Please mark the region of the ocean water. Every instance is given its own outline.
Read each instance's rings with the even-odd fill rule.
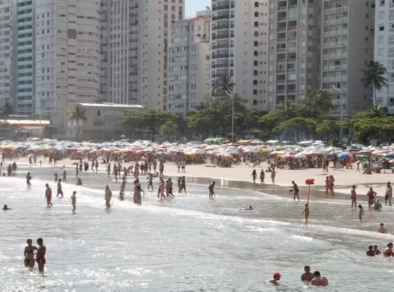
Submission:
[[[243,189],[216,188],[216,200],[208,200],[207,185],[187,184],[188,194],[176,195],[174,200],[158,201],[155,192],[147,192],[140,208],[132,203],[132,178],[127,182],[125,202],[117,198],[121,186],[103,173],[83,172],[81,176],[85,186],[77,187],[74,169],[68,169],[68,184],[63,184],[64,198],[56,198],[56,186],[53,175],[55,171],[61,173],[61,168],[35,167],[22,167],[15,178],[0,177],[0,205],[6,204],[14,210],[0,213],[0,291],[224,291],[303,291],[309,288],[299,281],[304,265],[310,265],[313,271],[318,270],[330,280],[330,286],[322,290],[331,291],[393,291],[391,281],[387,281],[394,273],[393,259],[381,257],[370,258],[365,256],[367,246],[377,244],[382,252],[386,244],[394,239],[394,235],[385,235],[376,233],[379,222],[385,222],[389,230],[394,231],[394,224],[389,225],[394,214],[392,209],[386,208],[381,212],[365,212],[364,222],[360,224],[357,211],[351,211],[349,200],[311,201],[310,225],[306,227],[301,214],[305,203]],[[37,267],[33,270],[26,269],[23,264],[23,252],[27,237],[35,240],[42,237],[47,248],[47,262],[45,274],[41,275],[37,272]],[[111,210],[105,209],[104,188],[108,183],[114,193]],[[51,184],[53,192],[53,208],[47,208],[44,194],[47,181]],[[277,288],[267,284],[273,273],[282,272],[282,284]],[[72,214],[70,197],[73,190],[77,190],[77,212]],[[29,170],[33,177],[31,188],[27,188],[24,177]],[[146,178],[142,177],[142,185],[145,192],[147,185]],[[252,211],[243,210],[251,205],[256,209]],[[154,182],[156,192],[158,183],[157,178]]]

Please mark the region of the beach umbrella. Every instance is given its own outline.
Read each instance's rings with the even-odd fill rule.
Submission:
[[[305,154],[301,153],[299,153],[294,156],[296,159],[306,159],[307,158]]]
[[[31,148],[25,151],[28,153],[34,153],[38,152],[34,149]]]
[[[342,152],[344,153],[340,153],[336,156],[340,159],[344,159],[348,157],[349,156],[350,156],[352,155],[347,152]]]
[[[394,152],[389,152],[391,153],[388,153],[384,155],[383,156],[387,158],[394,158]]]
[[[357,158],[360,159],[366,159],[370,158],[370,155],[362,154],[361,155],[357,155]]]

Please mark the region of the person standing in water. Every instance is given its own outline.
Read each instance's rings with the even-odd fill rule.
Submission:
[[[372,209],[372,205],[373,207],[375,200],[375,196],[378,194],[372,190],[374,189],[372,188],[371,187],[368,193],[367,192],[368,200],[368,205],[369,209]]]
[[[57,182],[58,180],[58,175],[56,172],[54,175],[54,181]]]
[[[272,184],[275,184],[276,171],[275,168],[273,168],[271,174]]]
[[[161,177],[160,180],[158,192],[158,197],[161,201],[161,199],[166,199],[165,195],[164,194],[164,190],[165,186],[164,181]]]
[[[359,216],[360,222],[362,222],[362,218],[364,214],[364,211],[362,205],[358,205],[359,211]]]
[[[72,212],[75,212],[76,208],[76,193],[78,192],[74,191],[71,197],[71,201],[73,209],[72,208]]]
[[[26,180],[27,184],[28,185],[32,184],[30,182],[32,178],[30,174],[30,172],[28,172],[26,176]]]
[[[24,250],[24,261],[25,267],[27,267],[34,268],[35,262],[34,255],[34,251],[38,250],[37,249],[36,247],[32,245],[32,240],[30,239],[27,240],[27,245]]]
[[[392,204],[392,188],[390,182],[388,182],[387,185],[386,193],[385,198],[385,206],[387,206],[387,203],[391,208]]]
[[[37,260],[39,272],[44,272],[44,266],[46,263],[45,255],[46,253],[46,248],[43,244],[43,240],[42,238],[38,238],[37,241],[37,245],[38,243],[39,247],[37,251],[36,258],[36,262]]]
[[[106,207],[108,208],[112,207],[111,206],[110,202],[112,197],[112,193],[111,190],[110,190],[108,185],[106,186],[105,195]]]
[[[120,191],[119,195],[121,200],[125,199],[124,198],[124,194],[125,190],[126,180],[124,176],[121,184]]]
[[[299,201],[300,201],[299,194],[299,189],[297,184],[293,181],[292,181],[294,193],[294,202],[297,196],[298,200]]]
[[[313,286],[317,286],[322,287],[330,285],[327,279],[327,278],[321,276],[319,271],[316,271],[313,273],[314,277],[311,282],[312,287]]]
[[[208,190],[209,188],[209,199],[214,199],[215,194],[214,190],[215,186],[215,181],[214,181],[209,185]]]
[[[137,185],[135,189],[135,192],[136,204],[140,206],[142,205],[142,197],[141,192],[143,193],[145,192],[141,189],[140,185]]]
[[[171,178],[169,178],[166,184],[166,194],[167,198],[174,198],[174,196],[172,190],[172,183]]]
[[[183,176],[180,182],[180,189],[179,193],[183,192],[181,191],[184,190],[185,192],[186,195],[186,187],[185,176]]]
[[[355,185],[352,186],[351,195],[351,200],[352,202],[351,207],[353,210],[353,205],[356,210],[357,206],[357,200],[356,187]]]
[[[260,176],[261,184],[265,184],[264,179],[265,181],[265,173],[263,169],[262,169],[260,173]]]
[[[62,175],[63,177],[63,182],[66,183],[66,172],[65,169]]]
[[[254,169],[251,175],[253,179],[254,184],[255,184],[256,176],[257,178],[257,173],[255,169]]]
[[[57,189],[57,198],[60,194],[63,199],[63,194],[61,182],[61,179],[58,180]]]
[[[305,266],[304,269],[305,273],[301,275],[301,281],[306,281],[311,282],[314,277],[314,276],[310,271],[310,266]]]
[[[46,184],[45,199],[46,197],[47,203],[47,207],[53,206],[52,205],[51,201],[52,195],[52,191],[48,184]]]

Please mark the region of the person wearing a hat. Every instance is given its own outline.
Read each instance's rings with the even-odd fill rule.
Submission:
[[[108,184],[106,187],[105,194],[106,207],[109,208],[111,207],[110,203],[112,195],[111,189],[110,191]]]
[[[279,272],[275,272],[273,275],[273,278],[268,282],[276,285],[278,285],[281,277],[281,274]]]
[[[386,257],[390,257],[394,256],[393,245],[393,243],[391,242],[387,244],[387,248],[384,250],[383,255]]]

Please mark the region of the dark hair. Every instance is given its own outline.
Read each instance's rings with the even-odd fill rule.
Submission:
[[[315,276],[320,276],[320,272],[318,271],[316,271],[312,274]]]
[[[27,239],[27,243],[32,242],[32,239]]]
[[[43,239],[42,238],[38,238],[37,241],[38,244],[42,244],[43,243]]]
[[[310,266],[304,266],[304,270],[308,268],[310,268]]]
[[[371,244],[369,247],[370,251],[373,247]]]
[[[377,248],[377,245],[373,246]]]

